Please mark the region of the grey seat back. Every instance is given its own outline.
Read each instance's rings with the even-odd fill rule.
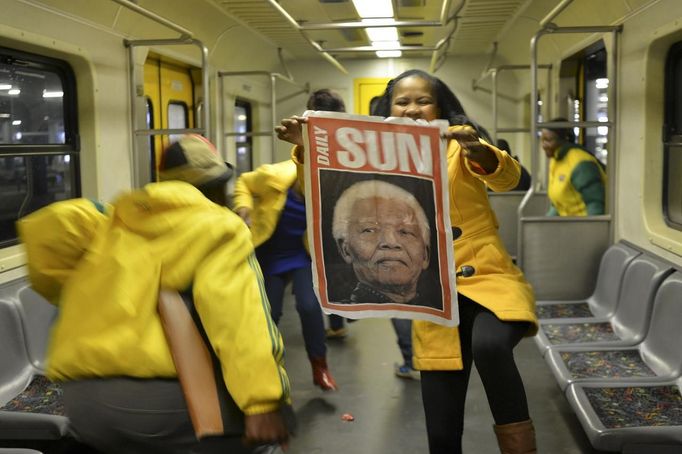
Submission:
[[[608,316],[614,314],[618,304],[623,277],[627,268],[635,257],[642,253],[622,243],[616,243],[606,250],[601,260],[595,290],[591,299],[599,308],[600,315]]]
[[[0,448],[0,454],[43,454],[41,453],[43,452],[32,449],[16,448]]]
[[[661,260],[645,255],[641,255],[634,258],[624,274],[620,294],[620,299],[613,320],[614,331],[622,338],[642,341],[647,332],[653,304],[657,290],[665,278],[674,271],[672,267]]]
[[[642,345],[642,355],[657,370],[673,375],[678,375],[682,370],[682,272],[677,271],[665,279],[657,291],[655,299],[648,333]]]
[[[58,309],[29,287],[24,287],[19,293],[18,300],[23,329],[24,329],[24,337],[29,360],[36,369],[41,372],[45,370],[45,361],[47,345],[49,338],[50,329],[58,313]]]
[[[33,373],[33,369],[29,362],[23,338],[21,321],[17,305],[12,301],[0,298],[0,407],[16,396],[29,383]]]

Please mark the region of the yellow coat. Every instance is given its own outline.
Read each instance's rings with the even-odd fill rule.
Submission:
[[[119,197],[105,214],[98,211],[91,201],[79,199],[55,203],[18,221],[19,234],[26,247],[31,282],[37,291],[59,305],[59,316],[52,329],[47,353],[47,376],[58,381],[97,377],[125,376],[143,378],[177,376],[157,311],[159,286],[182,291],[192,287],[195,306],[214,350],[220,361],[227,389],[239,407],[248,415],[273,411],[289,398],[289,382],[283,367],[283,346],[281,337],[270,316],[269,307],[248,229],[234,213],[211,202],[190,184],[173,181],[152,184]]]
[[[457,140],[450,140],[447,151],[447,172],[449,181],[450,217],[452,226],[462,229],[462,235],[454,242],[455,260],[456,266],[471,265],[477,270],[472,277],[457,279],[457,291],[492,311],[500,319],[506,321],[526,321],[532,323],[527,335],[534,335],[538,328],[533,291],[520,270],[514,265],[497,232],[498,223],[488,201],[486,185],[495,191],[506,191],[515,188],[520,176],[520,165],[505,152],[489,145],[499,160],[498,168],[490,175],[480,175],[473,170],[462,154],[462,150]],[[460,370],[463,366],[457,327],[450,328],[429,322],[416,320],[413,324],[413,362],[415,368],[423,370]],[[292,160],[299,165],[299,182],[303,180],[302,147],[295,147],[292,153]]]
[[[497,169],[490,175],[480,175],[474,171],[462,154],[462,150],[457,140],[450,140],[447,151],[447,172],[449,181],[450,217],[452,226],[460,228],[463,234],[453,243],[456,266],[471,265],[476,269],[473,276],[456,280],[457,291],[490,310],[500,319],[506,321],[529,321],[532,325],[527,335],[535,335],[538,323],[535,312],[533,291],[521,272],[512,262],[498,234],[498,223],[488,201],[486,185],[495,191],[513,190],[520,176],[520,165],[505,152],[488,145],[496,153],[499,163]],[[415,368],[422,370],[460,370],[463,366],[457,327],[449,328],[429,322],[416,320],[413,324],[413,352]]]
[[[234,209],[247,208],[251,209],[251,230],[254,246],[259,246],[270,238],[275,230],[286,202],[288,189],[293,185],[297,177],[296,165],[290,160],[277,163],[262,165],[253,171],[242,174],[235,184],[234,195]]]

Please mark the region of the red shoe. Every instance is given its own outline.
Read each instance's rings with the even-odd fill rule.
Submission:
[[[338,389],[335,381],[328,368],[325,356],[320,358],[310,358],[313,375],[313,383],[324,391],[334,391]]]

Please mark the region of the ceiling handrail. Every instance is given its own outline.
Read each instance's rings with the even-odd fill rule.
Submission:
[[[298,22],[275,0],[267,0],[270,5],[274,8],[297,30],[301,33],[301,34],[309,43],[312,46],[329,62],[338,69],[345,74],[348,74],[348,70],[337,60],[317,43],[308,37]]]
[[[148,18],[153,20],[158,23],[168,27],[180,33],[182,39],[190,39],[194,36],[192,32],[185,28],[149,10],[144,8],[129,0],[113,0],[114,2],[119,4]]]

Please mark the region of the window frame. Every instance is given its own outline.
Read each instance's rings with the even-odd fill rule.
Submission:
[[[81,197],[80,141],[78,125],[78,106],[76,80],[73,70],[70,64],[62,60],[46,56],[0,46],[0,60],[7,64],[18,62],[18,66],[39,70],[54,74],[61,80],[63,93],[62,102],[64,129],[64,143],[22,144],[0,144],[0,158],[19,158],[24,160],[26,168],[36,165],[32,160],[42,158],[47,160],[51,156],[68,156],[71,185],[70,192],[65,194],[71,198]],[[56,201],[49,201],[44,205],[40,204],[33,210],[26,212],[24,208],[27,201],[31,201],[36,194],[36,182],[29,178],[26,183],[26,197],[19,210],[16,214],[17,220],[33,211]],[[0,250],[15,246],[20,242],[15,230],[15,236],[0,240]]]
[[[682,153],[682,105],[676,105],[674,101],[682,102],[675,98],[682,95],[682,81],[677,84],[680,88],[679,93],[676,89],[675,81],[682,79],[682,41],[678,41],[670,46],[665,60],[664,77],[664,118],[662,140],[663,153],[662,210],[664,220],[667,226],[678,231],[682,231],[682,222],[677,222],[671,215],[670,200],[671,196],[670,165],[672,148],[680,148],[675,153]],[[682,220],[682,208],[679,213],[675,213],[675,217]],[[678,110],[680,118],[676,118],[676,110]]]
[[[77,110],[77,96],[75,76],[70,65],[65,61],[27,52],[0,46],[0,58],[22,62],[28,66],[57,74],[62,82],[63,92],[62,100],[65,140],[63,144],[0,144],[0,156],[5,156],[19,154],[61,154],[78,153],[80,149],[80,140],[78,131]],[[37,148],[40,153],[35,153]]]
[[[249,133],[253,133],[253,112],[252,103],[243,99],[237,98],[235,101],[235,107],[243,108],[246,112],[246,132],[243,136],[237,135],[234,136],[235,156],[235,168],[237,175],[253,170],[253,136]],[[238,150],[242,146],[246,146],[248,150],[248,169],[241,169],[239,165]],[[239,137],[245,137],[245,140],[241,141],[240,142]],[[235,127],[235,133],[236,131],[236,125]]]

